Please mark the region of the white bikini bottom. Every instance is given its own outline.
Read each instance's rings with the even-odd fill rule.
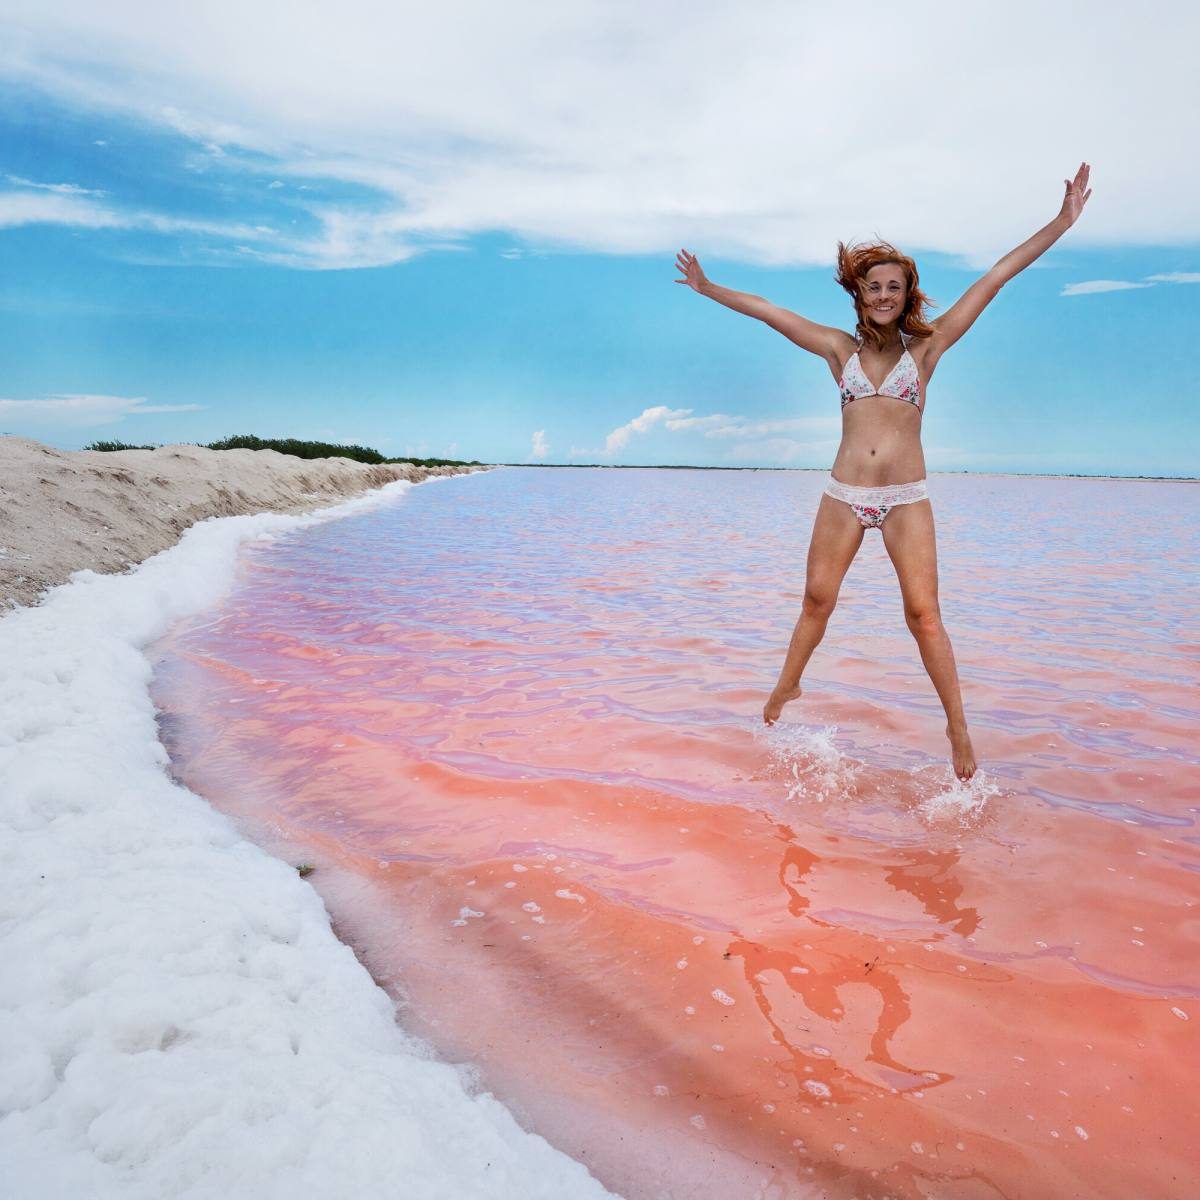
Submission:
[[[908,483],[887,485],[880,487],[863,487],[844,484],[831,476],[825,488],[825,494],[850,505],[863,528],[881,528],[886,517],[893,507],[928,499],[926,479]]]

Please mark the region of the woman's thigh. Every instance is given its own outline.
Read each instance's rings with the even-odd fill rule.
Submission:
[[[814,524],[807,560],[806,593],[817,599],[830,602],[835,601],[842,581],[862,542],[865,531],[849,505],[828,495],[822,495]]]
[[[914,503],[896,506],[889,512],[882,525],[883,540],[898,577],[906,613],[910,616],[926,615],[938,611],[938,576],[935,531],[931,504],[927,499]]]

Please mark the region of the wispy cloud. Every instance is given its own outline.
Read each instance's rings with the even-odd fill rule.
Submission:
[[[971,111],[941,114],[936,137],[888,104],[895,84],[876,72],[845,82],[843,14],[836,6],[767,0],[752,21],[734,6],[580,0],[551,7],[538,0],[389,7],[372,0],[287,7],[215,0],[196,6],[148,5],[132,0],[42,0],[0,20],[0,76],[88,111],[129,116],[186,138],[232,170],[367,186],[375,202],[341,202],[312,213],[321,235],[245,242],[257,255],[298,266],[365,266],[455,247],[478,232],[503,230],[533,247],[569,247],[619,253],[664,253],[688,244],[706,253],[770,264],[827,264],[836,239],[881,233],[902,244],[987,263],[1056,213],[1065,177],[1083,156],[1094,162],[1096,194],[1072,239],[1078,244],[1182,244],[1200,235],[1200,161],[1173,152],[1188,140],[1197,102],[1193,48],[1200,36],[1200,9],[1179,3],[1170,12],[1171,37],[1154,43],[1154,53],[1130,54],[1128,17],[1119,6],[1097,6],[1082,30],[1071,7],[1016,0],[1002,7],[946,6],[933,28],[893,4],[866,0],[857,8],[877,38],[932,94],[961,89],[961,62],[971,62]],[[835,97],[838,119],[795,123],[795,113],[829,114]],[[976,202],[980,179],[987,180],[989,204]]]
[[[1171,272],[1147,275],[1140,281],[1109,280],[1105,279],[1066,284],[1059,296],[1083,295],[1121,290],[1150,288],[1160,283],[1175,284],[1193,284],[1200,283],[1200,272]]]
[[[1138,282],[1100,279],[1075,283],[1066,284],[1060,293],[1061,296],[1083,295],[1123,290],[1151,288],[1155,284],[1151,282]]]
[[[64,195],[103,196],[107,194],[102,190],[86,188],[72,183],[47,183],[35,181],[9,174],[5,176],[12,185],[24,188],[43,190]]]
[[[24,191],[0,193],[0,228],[12,227],[40,223],[48,223],[97,229],[126,227],[128,223],[106,206],[73,195]]]
[[[532,433],[532,444],[530,456],[530,461],[537,461],[545,459],[548,453],[549,449],[547,444],[544,430],[539,430]]]
[[[148,403],[145,399],[93,394],[61,394],[41,399],[0,399],[0,422],[36,428],[49,427],[90,427],[116,423],[130,416],[158,413],[170,413],[202,410],[207,406],[194,404],[173,405]]]
[[[53,191],[12,191],[0,193],[0,228],[39,224],[55,224],[95,229],[138,229],[167,234],[201,234],[226,239],[262,238],[272,236],[274,232],[269,227],[199,220],[140,210],[125,210],[110,204],[102,204],[78,194]]]

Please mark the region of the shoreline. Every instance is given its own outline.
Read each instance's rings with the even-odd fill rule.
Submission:
[[[262,512],[303,514],[400,480],[416,483],[434,477],[474,473],[491,467],[420,467],[409,463],[368,465],[347,458],[303,459],[269,450],[212,450],[190,445],[166,445],[153,450],[63,451],[28,438],[0,436],[0,614],[40,603],[48,590],[67,582],[75,571],[90,569],[104,575],[121,572],[174,545],[188,528],[205,519]]]

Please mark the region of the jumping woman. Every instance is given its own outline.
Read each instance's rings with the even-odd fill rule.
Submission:
[[[965,334],[1003,285],[1041,256],[1076,222],[1089,196],[1090,165],[1083,163],[1067,187],[1061,210],[1051,222],[998,261],[943,315],[929,322],[915,262],[889,244],[838,245],[837,281],[854,299],[856,335],[814,323],[761,297],[712,284],[691,252],[681,249],[675,265],[684,277],[676,281],[740,313],[757,318],[827,363],[841,392],[842,440],[815,518],[808,555],[804,600],[778,681],[762,712],[765,724],[773,725],[786,703],[800,696],[802,673],[825,632],[844,577],[868,529],[879,529],[899,580],[906,622],[946,714],[953,769],[959,780],[970,780],[976,769],[953,652],[940,616],[934,525],[920,435],[927,385],[941,356]]]

